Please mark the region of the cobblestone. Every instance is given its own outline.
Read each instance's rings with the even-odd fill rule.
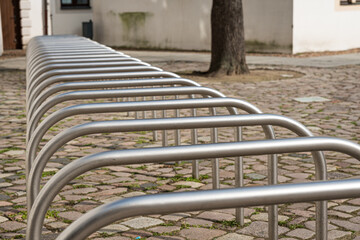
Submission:
[[[337,136],[360,144],[360,66],[329,68],[293,67],[283,66],[282,69],[304,73],[302,77],[295,79],[277,80],[258,82],[225,82],[199,81],[202,85],[217,89],[229,97],[236,97],[253,103],[265,113],[280,114],[294,119],[304,124],[316,135],[325,136]],[[157,193],[212,188],[211,165],[208,160],[201,160],[200,165],[200,172],[203,178],[201,182],[191,181],[191,163],[187,162],[170,165],[154,164],[121,166],[110,166],[85,173],[63,189],[51,206],[58,212],[56,217],[47,220],[43,232],[45,239],[55,239],[59,231],[85,212],[103,203],[123,198]],[[24,221],[26,200],[24,193],[25,186],[24,173],[25,135],[25,71],[0,70],[0,122],[1,126],[0,139],[0,203],[0,239],[23,238],[26,221]],[[103,229],[91,237],[92,239],[127,240],[139,237],[155,240],[162,239],[174,240],[197,239],[238,239],[251,240],[264,239],[267,235],[267,215],[262,206],[245,209],[245,221],[247,225],[243,227],[234,224],[235,210],[201,211],[163,215],[145,216],[133,219],[126,219]],[[56,171],[69,162],[85,155],[95,152],[139,147],[138,140],[142,139],[144,147],[161,146],[161,142],[153,142],[151,132],[134,132],[129,133],[88,136],[74,140],[57,152],[53,161],[47,165],[47,170]],[[360,235],[359,221],[360,199],[345,200],[329,201],[329,239],[354,239]],[[314,237],[314,227],[315,207],[311,202],[278,206],[284,223],[279,227],[281,239],[310,239]],[[314,166],[309,153],[297,153],[279,155],[279,182],[284,183],[314,181]],[[338,179],[358,177],[360,173],[360,165],[357,160],[340,153],[326,152],[329,179]],[[267,184],[267,156],[244,157],[245,182],[247,186]],[[63,129],[89,121],[113,120],[114,114],[95,115],[79,116],[66,119],[46,134],[45,139],[49,139]],[[159,62],[153,64],[170,71],[206,70],[207,64],[192,62]],[[220,159],[221,167],[221,188],[232,187],[234,183],[234,170],[233,159]],[[253,126],[244,128],[244,140],[252,140],[263,139],[262,128]],[[319,96],[331,101],[298,103],[293,98]],[[233,137],[233,129],[219,129],[221,142]],[[284,129],[275,127],[277,138],[295,137],[295,135]],[[200,142],[210,142],[210,134],[200,133]],[[183,143],[189,143],[188,134],[181,130]],[[55,110],[70,105],[66,103],[53,108]],[[119,120],[127,115],[115,114]],[[281,67],[261,66],[275,70]],[[173,133],[169,130],[169,140],[173,139]],[[299,226],[295,230],[289,227]],[[200,115],[207,113],[199,111]]]

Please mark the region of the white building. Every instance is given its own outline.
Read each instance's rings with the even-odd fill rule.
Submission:
[[[21,29],[21,45],[25,46],[31,37],[42,34],[47,30],[49,34],[73,34],[82,35],[82,22],[93,21],[94,40],[110,46],[116,46],[157,49],[210,50],[210,16],[212,0],[90,0],[47,0],[50,6],[46,7],[46,0],[20,0]],[[248,50],[253,51],[288,52],[295,53],[315,51],[334,51],[360,48],[360,33],[357,29],[355,23],[360,21],[360,0],[243,0],[244,10],[245,34]],[[1,2],[12,0],[1,0]]]

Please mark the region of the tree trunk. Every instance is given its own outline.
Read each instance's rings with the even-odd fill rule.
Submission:
[[[211,62],[210,67],[207,73],[211,76],[233,75],[249,73],[249,70],[246,64],[245,55],[244,25],[243,20],[243,15],[242,0],[213,0],[213,3],[211,15],[211,37],[212,41],[211,48]]]

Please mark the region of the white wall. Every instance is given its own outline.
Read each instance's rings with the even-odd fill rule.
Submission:
[[[247,44],[246,46],[248,51],[251,50],[260,51],[258,50],[273,52],[290,52],[292,47],[292,38],[293,0],[243,0],[244,14],[244,19],[245,37]]]
[[[55,35],[64,34],[78,35],[81,36],[82,34],[82,22],[87,22],[92,19],[92,9],[61,9],[61,5],[60,0],[50,0],[50,14],[51,22],[48,24],[51,24],[50,29],[51,27],[51,34]],[[92,6],[92,0],[89,5]]]
[[[360,7],[356,6],[342,7],[338,5],[339,0],[294,0],[294,18],[293,22],[294,26],[293,31],[293,53],[317,51],[330,51],[343,50],[360,47],[360,29],[358,25],[360,21]]]
[[[93,0],[94,12],[94,39],[102,43],[113,46],[124,46],[154,48],[183,49],[195,49],[202,50],[209,49],[210,45],[210,20],[211,0],[139,0],[135,1],[131,0]]]
[[[31,38],[36,36],[43,35],[43,11],[42,0],[21,0],[20,3],[20,9],[21,21],[22,43],[25,48]]]
[[[211,36],[210,19],[212,0],[139,0],[135,1],[131,0],[93,0],[94,18],[94,39],[102,43],[113,46],[176,49],[199,50],[210,50],[211,46]],[[275,51],[291,51],[292,35],[292,0],[244,0],[245,37],[248,44],[248,49]]]

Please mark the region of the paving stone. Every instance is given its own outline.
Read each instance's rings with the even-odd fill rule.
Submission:
[[[25,153],[25,151],[23,150],[13,150],[5,152],[6,155],[13,156],[24,155]]]
[[[358,224],[352,223],[348,221],[332,219],[329,221],[334,224],[344,228],[345,229],[355,231],[360,231],[360,225]]]
[[[265,238],[268,237],[268,225],[266,222],[258,221],[254,221],[256,222],[252,222],[249,226],[245,227],[244,228],[237,231],[237,233],[248,235],[252,236]],[[279,226],[278,231],[279,235],[282,234],[283,234],[289,231],[287,228]]]
[[[250,217],[252,219],[250,220],[257,221],[268,221],[268,213],[258,213],[260,214],[255,214]],[[281,221],[286,221],[290,218],[289,217],[281,215],[278,215],[278,220]]]
[[[143,190],[156,188],[159,186],[155,183],[149,182],[150,183],[145,183],[140,185],[140,188],[145,189]]]
[[[176,187],[169,185],[161,185],[163,186],[158,186],[158,189],[164,191],[172,191],[176,189]]]
[[[206,211],[196,216],[199,218],[201,218],[214,221],[229,221],[234,220],[234,216],[229,214],[222,213],[216,212]]]
[[[2,182],[4,183],[0,183],[0,188],[4,188],[9,187],[14,185],[12,183]]]
[[[57,221],[53,222],[46,224],[47,226],[53,229],[65,229],[69,224],[62,222]]]
[[[357,199],[352,199],[347,202],[348,203],[355,205],[360,205],[360,198],[355,198]]]
[[[188,181],[180,181],[172,184],[176,186],[181,185],[190,186],[192,188],[198,188],[202,186],[204,186],[204,184],[196,182]]]
[[[12,203],[4,201],[0,201],[0,207],[9,206],[14,205]]]
[[[154,236],[156,237],[152,236],[154,237],[147,238],[147,240],[185,240],[184,238],[177,236]]]
[[[294,100],[302,103],[320,102],[323,102],[330,101],[330,99],[325,98],[318,96],[313,96],[311,97],[306,97],[294,98]]]
[[[111,234],[111,233],[115,233],[127,231],[129,230],[129,228],[121,224],[112,224],[110,225],[109,225],[105,227],[101,228],[102,229],[98,231],[101,232],[105,232]]]
[[[129,230],[121,234],[124,236],[130,237],[130,238],[134,239],[138,237],[145,238],[152,236],[152,233],[147,231],[141,230]]]
[[[121,194],[125,192],[127,192],[127,188],[114,188],[116,189],[111,189],[103,191],[95,192],[87,195],[92,197],[103,196],[107,196],[112,195]]]
[[[157,178],[149,176],[142,175],[136,174],[134,178],[137,180],[143,181],[147,181],[156,182],[157,180]]]
[[[83,199],[87,197],[83,195],[66,195],[64,196],[63,196],[65,200],[72,201],[78,201]]]
[[[306,217],[314,217],[315,213],[314,212],[301,210],[293,209],[294,210],[290,210],[290,212],[296,215],[300,215]]]
[[[293,203],[295,204],[291,204],[287,207],[289,208],[292,209],[298,209],[305,210],[309,208],[310,207],[314,206],[314,204],[306,203]]]
[[[105,204],[108,203],[116,201],[123,199],[123,197],[119,196],[114,196],[116,197],[105,198],[107,199],[102,199],[101,202]]]
[[[328,232],[328,238],[329,240],[336,239],[340,239],[347,236],[351,236],[352,234],[351,232],[347,232],[338,230],[332,230]]]
[[[352,215],[345,213],[337,211],[331,210],[329,210],[328,213],[329,216],[337,216],[335,217],[343,218],[347,219],[352,217]]]
[[[57,215],[65,219],[69,220],[74,221],[83,215],[82,213],[74,211],[70,211],[66,212],[61,212]]]
[[[349,213],[351,213],[359,210],[360,208],[360,207],[353,206],[347,205],[342,205],[340,206],[334,207],[333,209],[344,212]]]
[[[225,235],[218,238],[215,239],[217,240],[253,240],[254,238],[254,237],[243,235],[235,233],[229,233]]]
[[[174,213],[176,214],[172,214],[161,216],[160,218],[164,220],[171,221],[177,221],[184,218],[184,217],[188,217],[192,215],[185,213]]]
[[[7,172],[14,172],[19,170],[23,170],[23,168],[19,167],[7,167],[3,169]]]
[[[7,178],[11,176],[14,176],[14,173],[0,173],[0,179]]]
[[[95,238],[92,240],[131,240],[130,238],[121,236],[115,236],[113,237],[99,238]]]
[[[187,218],[183,220],[183,223],[188,224],[192,226],[196,226],[211,227],[213,224],[213,222],[207,220],[194,218]]]
[[[315,232],[316,226],[316,222],[314,221],[308,221],[304,223],[305,227]],[[333,230],[338,229],[338,227],[332,224],[328,223],[328,230]]]
[[[5,217],[1,216],[0,217],[0,223],[2,223],[8,221],[9,219]]]
[[[360,224],[360,216],[356,216],[358,217],[354,217],[348,220],[352,221],[351,222]]]
[[[122,195],[122,197],[126,198],[145,195],[147,194],[143,192],[134,191],[134,192],[127,193]]]
[[[196,240],[200,239],[205,240],[209,240],[223,235],[227,233],[226,232],[221,230],[217,230],[201,228],[191,228],[191,227],[188,229],[184,229],[180,231],[180,236],[182,236],[190,240]]]
[[[260,174],[254,173],[248,173],[250,174],[245,174],[245,176],[253,180],[261,180],[266,178],[266,176]]]
[[[4,194],[0,194],[0,201],[7,200],[11,199],[10,198],[9,196]]]
[[[285,234],[288,236],[295,237],[297,237],[301,239],[309,239],[311,238],[316,234],[312,231],[310,231],[306,229],[298,228],[300,229],[296,229],[291,231]]]
[[[162,220],[153,218],[145,217],[139,217],[121,223],[125,225],[126,225],[132,228],[139,229],[146,228],[164,223]]]
[[[86,188],[82,188],[74,189],[62,192],[61,191],[61,195],[68,195],[73,194],[77,195],[82,194],[87,194],[98,191],[98,189],[90,187]]]
[[[7,222],[0,223],[0,227],[4,229],[6,231],[15,231],[26,227],[26,224],[14,221],[5,221]]]
[[[83,201],[75,205],[74,204],[74,209],[81,212],[87,212],[92,209],[100,205],[99,204],[99,203],[94,201],[88,200],[84,200],[86,201]]]
[[[301,179],[307,179],[310,175],[311,174],[303,173],[289,173],[291,174],[287,174],[285,175],[292,178]]]
[[[153,228],[147,229],[150,231],[162,234],[163,233],[168,233],[176,231],[179,231],[181,228],[177,226],[158,226]]]

